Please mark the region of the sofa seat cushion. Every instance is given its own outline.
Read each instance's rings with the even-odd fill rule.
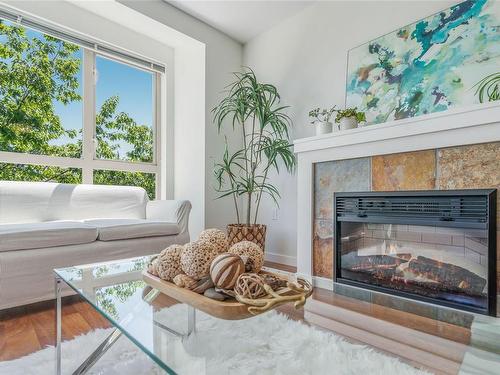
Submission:
[[[8,224],[0,225],[0,251],[22,250],[70,245],[84,244],[94,242],[97,238],[98,232],[96,227],[94,226],[75,221],[54,221],[50,222],[32,223]]]
[[[180,233],[180,228],[176,223],[161,221],[155,221],[143,219],[88,219],[83,222],[98,228],[98,240],[103,241],[107,241],[158,236],[162,236],[175,235]]]

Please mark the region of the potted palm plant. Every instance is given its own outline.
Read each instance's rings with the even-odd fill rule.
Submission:
[[[220,193],[219,198],[231,196],[234,205],[237,222],[227,226],[230,245],[243,240],[256,242],[264,251],[266,230],[266,226],[258,222],[259,209],[263,196],[267,195],[277,204],[280,196],[277,188],[269,182],[269,176],[272,171],[279,173],[281,165],[289,172],[293,172],[296,163],[289,137],[291,122],[289,116],[283,111],[288,107],[280,105],[280,96],[276,87],[270,84],[259,82],[251,69],[246,68],[242,73],[234,73],[235,81],[227,87],[226,96],[213,110],[214,122],[220,134],[225,118],[231,121],[233,131],[238,130],[241,134],[241,146],[231,151],[225,136],[225,147],[221,162],[215,165],[216,190]],[[243,198],[243,207],[239,206]]]

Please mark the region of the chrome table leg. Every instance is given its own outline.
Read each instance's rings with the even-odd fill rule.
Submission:
[[[189,305],[188,306],[188,324],[187,337],[196,331],[196,309]]]
[[[122,335],[122,331],[117,328],[115,328],[111,334],[102,342],[78,368],[73,373],[73,375],[82,375],[88,372],[89,369],[103,356]],[[160,293],[158,290],[152,288],[144,298],[145,301],[149,303],[155,299]]]
[[[188,314],[187,319],[188,317],[187,331],[186,333],[182,333],[175,330],[158,321],[154,321],[154,325],[155,325],[172,334],[180,338],[184,339],[190,336],[191,334],[196,332],[196,309],[188,305]]]
[[[81,365],[73,373],[73,375],[79,375],[87,373],[88,370],[106,353],[122,334],[122,332],[118,329],[114,329],[113,331]]]
[[[61,295],[61,282],[62,282],[61,278],[56,275],[55,278],[55,285],[56,307],[56,338],[56,345],[55,349],[56,353],[56,360],[55,364],[56,368],[56,374],[61,375],[61,336],[62,328]]]

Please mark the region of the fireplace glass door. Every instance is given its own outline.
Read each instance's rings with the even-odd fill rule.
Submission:
[[[457,304],[477,309],[488,309],[488,230],[419,225],[387,224],[341,221],[338,226],[337,255],[337,278],[362,284],[391,290],[396,293],[408,294],[425,299],[440,300],[451,305]]]

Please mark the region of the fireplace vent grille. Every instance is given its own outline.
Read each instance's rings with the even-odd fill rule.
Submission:
[[[488,197],[484,195],[419,195],[415,191],[411,196],[394,193],[376,193],[356,193],[355,197],[348,193],[336,193],[335,198],[335,211],[339,220],[343,218],[356,219],[355,221],[365,221],[373,218],[392,220],[396,218],[405,218],[410,221],[420,222],[428,220],[444,223],[468,223],[472,224],[488,223]]]

